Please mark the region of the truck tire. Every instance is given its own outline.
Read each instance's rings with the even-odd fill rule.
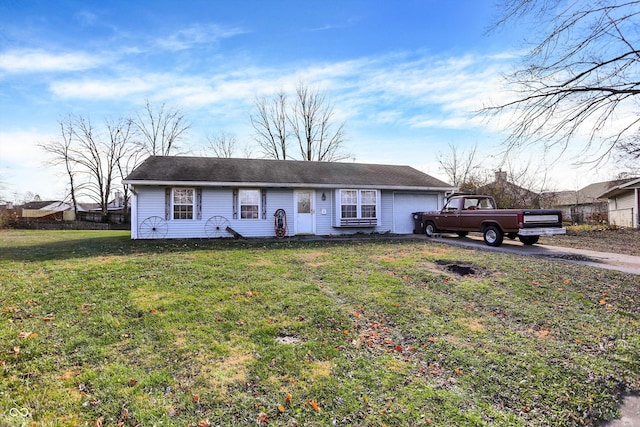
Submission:
[[[497,247],[501,245],[503,241],[504,235],[501,229],[497,226],[493,225],[490,225],[485,228],[483,232],[483,236],[485,243],[489,246]]]
[[[532,245],[537,243],[539,239],[539,236],[519,236],[519,240],[525,245]]]
[[[432,221],[428,221],[425,225],[425,232],[426,236],[430,238],[434,236],[434,234],[438,232],[437,229]]]

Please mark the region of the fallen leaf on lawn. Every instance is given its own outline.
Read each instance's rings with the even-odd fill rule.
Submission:
[[[156,313],[156,310],[155,309],[151,309],[149,312],[152,314]]]
[[[460,368],[456,368],[454,371],[456,374],[461,375],[463,374],[463,370]]]
[[[289,404],[291,403],[292,397],[291,393],[287,393],[285,400],[286,403]]]
[[[197,395],[193,395],[192,398],[193,402],[198,402],[199,400],[199,396]]]
[[[41,319],[45,322],[50,322],[54,320],[54,316],[46,316],[48,317],[44,317]]]
[[[401,352],[403,351],[403,347],[400,345],[396,345],[394,348],[395,351]]]
[[[199,427],[210,427],[210,423],[208,419],[203,419],[199,421],[198,426]]]
[[[285,409],[283,405],[278,405],[278,407],[277,407],[279,412],[282,413],[284,413]]]
[[[265,424],[267,423],[269,418],[268,415],[263,412],[260,412],[258,415],[257,420],[256,420],[259,425]]]
[[[18,335],[18,339],[36,338],[38,335],[39,334],[28,331],[30,332],[20,332]]]
[[[607,303],[608,302],[604,299],[601,299],[599,302],[600,305],[606,305]]]
[[[565,279],[563,283],[566,285],[570,283],[570,279]]]
[[[537,334],[536,334],[538,338],[545,338],[549,335],[550,331],[546,329],[545,329],[538,331]]]
[[[20,350],[21,350],[20,346],[14,346],[13,349],[14,353],[16,356],[20,354]]]
[[[97,418],[94,424],[95,427],[102,427],[103,425],[104,417]]]
[[[131,387],[135,386],[138,382],[139,381],[135,379],[131,379],[129,382],[129,386]]]
[[[310,406],[317,412],[321,411],[320,410],[318,403],[314,400],[308,400],[307,403]]]

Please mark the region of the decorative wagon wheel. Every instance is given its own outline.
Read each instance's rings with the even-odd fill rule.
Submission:
[[[230,225],[230,223],[228,219],[222,216],[214,216],[209,218],[205,224],[205,232],[208,237],[213,238],[228,237],[230,235],[227,229]]]
[[[165,238],[168,230],[168,225],[166,221],[162,218],[158,216],[151,216],[142,221],[142,222],[139,226],[139,237],[145,239]]]

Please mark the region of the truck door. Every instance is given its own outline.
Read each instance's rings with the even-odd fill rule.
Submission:
[[[455,198],[449,200],[442,209],[439,221],[438,228],[445,230],[450,229],[455,229],[459,226],[460,218],[460,205],[461,199]]]

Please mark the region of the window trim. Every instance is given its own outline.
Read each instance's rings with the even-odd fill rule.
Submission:
[[[261,189],[255,188],[242,188],[238,189],[237,204],[238,220],[260,220],[262,216],[263,197],[263,193]],[[256,214],[255,217],[249,218],[243,218],[242,213],[242,193],[245,192],[249,192],[249,191],[257,193],[257,205],[245,205],[248,206],[257,206]]]
[[[372,189],[345,188],[336,190],[336,227],[375,227],[380,225],[380,219],[381,209],[380,211],[381,194],[380,190]],[[344,218],[343,213],[342,194],[347,191],[356,192],[356,216]],[[375,205],[367,204],[363,206],[375,206],[375,217],[362,217],[363,197],[363,192],[371,192],[375,194]]]

